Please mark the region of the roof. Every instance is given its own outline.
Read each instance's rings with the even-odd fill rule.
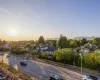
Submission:
[[[44,51],[49,51],[53,52],[58,49],[58,48],[50,46],[51,45],[44,45],[40,46],[36,49]]]
[[[42,51],[52,51],[53,52],[59,48],[53,47],[49,47],[46,49]]]

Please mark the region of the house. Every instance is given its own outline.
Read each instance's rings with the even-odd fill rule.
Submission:
[[[95,45],[92,45],[93,50],[94,49],[95,49],[99,48]]]
[[[29,51],[31,49],[29,47],[25,47],[26,51]]]
[[[47,45],[42,45],[38,47],[37,46],[37,51],[41,53],[47,51],[51,54],[49,55],[53,55],[53,52],[58,49],[58,48],[50,46],[51,45],[45,44]]]
[[[9,44],[5,44],[4,47],[4,48],[9,49],[10,49],[10,45]]]
[[[86,48],[92,49],[91,48],[95,49],[99,48],[95,45],[93,45],[89,43],[88,43],[83,46]]]
[[[81,48],[81,52],[84,54],[86,54],[90,53],[90,50],[87,48]]]

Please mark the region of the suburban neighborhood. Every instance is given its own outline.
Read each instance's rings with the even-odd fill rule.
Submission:
[[[0,0],[0,80],[100,80],[100,0]]]
[[[17,68],[14,67],[14,69],[16,69],[21,72],[22,72],[27,75],[34,78],[35,79],[41,80],[45,79],[46,80],[50,78],[50,75],[54,75],[58,76],[62,80],[66,80],[68,77],[68,80],[73,80],[74,76],[73,78],[69,76],[69,77],[64,76],[64,73],[60,74],[59,74],[54,71],[52,71],[53,69],[52,67],[49,69],[50,65],[55,66],[58,65],[58,68],[60,65],[58,64],[65,64],[61,67],[63,68],[64,66],[65,70],[68,66],[69,65],[71,69],[70,70],[74,72],[72,73],[77,72],[75,73],[79,75],[74,79],[79,80],[82,78],[81,75],[81,70],[75,70],[82,67],[83,69],[93,70],[97,71],[96,72],[96,75],[91,72],[84,72],[84,70],[82,72],[82,74],[88,75],[87,74],[97,77],[95,78],[98,78],[97,80],[99,80],[99,76],[97,73],[99,74],[100,69],[99,68],[99,59],[100,53],[99,44],[98,40],[100,40],[100,38],[96,38],[90,41],[85,39],[85,38],[78,40],[67,39],[66,36],[60,35],[59,40],[45,40],[43,36],[40,36],[38,40],[39,41],[32,41],[34,40],[28,41],[7,41],[1,40],[0,43],[1,46],[0,47],[1,55],[3,52],[3,59],[1,59],[1,64],[3,65],[5,64],[10,66],[14,66],[16,63],[16,66]],[[25,69],[24,73],[21,67],[20,65],[19,67],[19,63],[24,66],[27,66],[28,69],[30,69],[29,74]],[[37,70],[34,68],[33,70],[32,66],[37,66],[38,69]],[[46,66],[44,65],[48,65],[49,66],[48,69],[46,71]],[[90,58],[94,59],[93,60],[93,62],[89,61],[91,60]],[[15,56],[17,61],[14,61],[14,58]],[[39,60],[45,61],[47,62],[42,62]],[[51,65],[54,63],[57,64],[55,65]],[[42,66],[42,71],[44,72],[41,72],[41,68]],[[41,78],[37,76],[43,76]],[[39,74],[38,71],[39,69],[40,69]],[[35,73],[34,70],[36,70],[37,71]],[[82,60],[81,62],[81,58],[82,56]],[[52,63],[50,62],[51,60],[52,62]],[[92,64],[95,63],[94,65]],[[72,75],[74,74],[69,74]],[[81,53],[81,57],[80,55]],[[36,74],[38,73],[38,75]],[[73,67],[74,66],[76,67]],[[73,71],[74,70],[76,71]],[[48,71],[50,72],[47,72]]]

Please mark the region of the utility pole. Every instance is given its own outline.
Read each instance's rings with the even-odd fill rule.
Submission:
[[[82,53],[80,53],[81,61],[81,78],[82,76]]]

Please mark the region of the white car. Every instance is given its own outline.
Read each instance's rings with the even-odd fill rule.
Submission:
[[[60,80],[60,77],[59,76],[54,74],[50,74],[50,79],[48,80]]]
[[[83,75],[82,78],[84,80],[98,80],[98,78],[94,76],[90,75]]]

